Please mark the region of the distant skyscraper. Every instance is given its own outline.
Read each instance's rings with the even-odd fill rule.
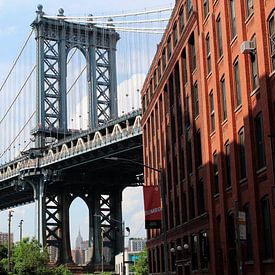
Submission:
[[[75,248],[76,250],[81,248],[81,245],[83,241],[83,239],[80,232],[80,228],[79,231],[77,238],[76,237]]]

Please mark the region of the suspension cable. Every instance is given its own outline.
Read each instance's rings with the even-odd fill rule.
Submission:
[[[164,19],[158,18],[160,19],[148,19],[144,20],[120,21],[99,21],[81,20],[70,20],[70,22],[83,23],[88,23],[97,25],[98,24],[106,24],[104,25],[113,24],[113,25],[120,24],[125,24],[123,25],[132,24],[138,24],[149,23],[160,22],[164,22],[169,21],[170,18],[162,18]]]
[[[174,8],[169,7],[168,8],[158,9],[145,11],[132,13],[120,14],[111,15],[95,16],[59,16],[61,15],[55,16],[44,15],[42,16],[46,18],[57,19],[67,19],[65,20],[74,19],[89,19],[89,20],[93,19],[112,18],[123,17],[140,15],[157,13],[169,11],[170,11]]]
[[[0,159],[6,152],[6,151],[10,149],[12,145],[23,131],[31,120],[36,113],[36,111],[34,111],[27,121],[21,129],[14,138],[8,146],[0,156]]]
[[[72,89],[75,85],[85,70],[86,70],[87,66],[88,65],[84,66],[83,68],[77,77],[74,81],[71,86],[68,90],[66,94],[68,94]]]
[[[33,29],[28,36],[20,51],[13,64],[11,68],[0,88],[0,92],[1,92],[7,81],[16,65],[23,52],[27,45],[27,44],[29,41],[33,33]]]
[[[14,99],[7,110],[4,115],[0,121],[0,125],[6,117],[9,112],[10,111],[12,107],[15,103],[21,93],[29,80],[33,73],[36,67],[36,65],[34,65],[30,73],[27,77],[25,81],[19,91]]]

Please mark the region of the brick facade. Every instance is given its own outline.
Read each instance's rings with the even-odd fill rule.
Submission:
[[[274,151],[272,154],[272,137],[275,133],[274,125],[275,111],[275,5],[273,0],[221,0],[183,1],[177,0],[172,15],[148,74],[142,91],[144,163],[163,170],[163,188],[167,212],[168,274],[241,274],[240,269],[246,274],[275,274],[275,206]],[[157,229],[147,231],[150,274],[164,274],[165,263],[164,254],[164,235]],[[145,185],[153,185],[159,181],[159,174],[146,168],[145,175]],[[242,41],[253,41],[251,50],[241,53]],[[245,221],[240,223],[236,217],[244,215]]]

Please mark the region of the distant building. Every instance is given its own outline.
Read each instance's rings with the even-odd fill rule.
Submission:
[[[79,265],[83,265],[88,264],[93,254],[93,248],[89,246],[89,241],[87,240],[85,241],[84,242],[79,229],[79,232],[75,242],[75,248],[76,249],[72,250],[72,257],[75,264]]]
[[[58,248],[56,246],[52,245],[50,245],[49,247],[48,245],[49,261],[51,263],[56,263],[56,262],[58,258]],[[49,239],[50,240],[54,242],[56,239],[52,236],[50,236]]]
[[[80,228],[79,231],[79,232],[75,242],[75,248],[76,250],[81,248],[81,244],[83,243],[83,239],[80,232]]]
[[[0,245],[8,244],[8,233],[6,233],[0,232]],[[10,234],[10,240],[12,244],[13,242],[13,233]]]
[[[130,251],[127,249],[125,249],[125,275],[132,275],[136,274],[133,271],[133,267],[136,263],[139,257],[139,253],[142,251]],[[122,252],[115,256],[115,274],[122,275],[123,273],[123,254]]]
[[[128,244],[128,248],[129,252],[140,251],[144,250],[144,249],[146,245],[146,238],[130,238]]]

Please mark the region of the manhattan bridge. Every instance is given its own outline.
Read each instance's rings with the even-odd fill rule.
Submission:
[[[34,202],[36,206],[37,237],[42,246],[53,247],[57,250],[56,263],[72,263],[69,226],[69,207],[76,197],[82,198],[89,208],[89,244],[93,246],[93,252],[88,266],[90,270],[99,270],[103,257],[105,270],[114,270],[114,256],[123,250],[122,217],[122,192],[125,187],[142,185],[143,167],[120,161],[111,161],[110,157],[124,158],[139,162],[143,161],[142,147],[141,114],[139,107],[139,94],[145,75],[170,15],[172,8],[166,8],[106,16],[66,16],[61,8],[56,16],[46,15],[41,4],[36,10],[36,17],[31,26],[31,31],[21,49],[11,68],[0,87],[0,94],[2,98],[0,113],[0,211]],[[104,242],[102,243],[101,230],[104,234]],[[116,225],[111,221],[120,221]]]

